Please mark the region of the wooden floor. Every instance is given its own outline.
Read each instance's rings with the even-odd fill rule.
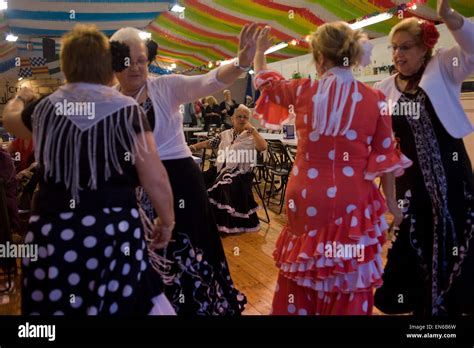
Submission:
[[[248,303],[243,315],[268,315],[270,312],[272,299],[277,277],[278,271],[273,260],[272,255],[277,237],[286,221],[286,215],[284,211],[279,216],[277,205],[271,205],[269,212],[271,221],[269,224],[262,222],[260,232],[223,235],[222,239],[227,259],[235,286],[247,296]],[[21,308],[21,299],[19,277],[16,276],[15,289],[9,296],[0,296],[0,315],[11,314],[20,314]],[[386,259],[387,245],[385,245],[382,257],[385,263]],[[260,210],[258,215],[264,217],[264,211]],[[0,275],[0,287],[4,284]],[[374,308],[374,314],[382,314],[380,313]],[[256,197],[257,203],[261,202]],[[8,302],[2,304],[2,300]],[[391,219],[387,215],[387,220]]]
[[[281,215],[277,215],[278,209],[277,205],[272,205],[269,214],[271,220],[269,224],[261,222],[261,230],[257,233],[245,233],[234,235],[223,236],[222,239],[227,259],[235,286],[247,296],[248,303],[243,315],[268,315],[270,312],[272,300],[278,273],[278,269],[275,265],[272,255],[276,240],[286,220],[285,211]],[[384,246],[382,256],[384,265],[385,265],[388,246],[388,243]],[[373,312],[374,316],[383,314],[374,307]],[[265,217],[263,210],[261,210],[258,216]],[[387,221],[391,223],[391,217],[387,215]],[[275,212],[271,211],[275,208]]]

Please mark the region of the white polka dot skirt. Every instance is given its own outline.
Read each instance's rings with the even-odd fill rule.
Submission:
[[[136,208],[109,207],[93,213],[69,212],[52,215],[31,217],[25,242],[38,246],[38,258],[24,258],[22,270],[23,277],[22,312],[26,315],[86,315],[149,314],[153,306],[152,299],[162,294],[162,283],[158,274],[149,266],[146,245],[143,235],[141,222]]]

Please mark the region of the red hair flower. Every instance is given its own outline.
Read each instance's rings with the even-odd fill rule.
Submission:
[[[433,48],[436,44],[437,43],[440,36],[440,35],[437,29],[433,23],[425,21],[423,21],[420,25],[420,26],[422,30],[422,38],[424,45],[428,47],[429,48]]]

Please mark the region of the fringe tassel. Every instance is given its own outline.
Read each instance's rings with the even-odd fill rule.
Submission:
[[[90,124],[87,128],[81,129],[74,121],[74,117],[82,117],[56,115],[54,105],[49,99],[45,99],[35,110],[33,116],[33,128],[35,143],[35,157],[44,165],[44,181],[53,178],[56,183],[63,182],[76,203],[80,202],[81,181],[80,164],[82,144],[84,140],[87,151],[89,170],[90,177],[87,185],[89,189],[96,190],[98,186],[98,165],[104,165],[104,180],[110,179],[111,173],[111,160],[113,168],[120,174],[124,174],[120,163],[127,159],[119,159],[119,145],[129,154],[132,165],[137,157],[142,158],[141,151],[148,151],[143,121],[144,113],[137,105],[127,106]],[[98,126],[102,123],[103,129],[103,138],[104,144],[103,148],[98,149]],[[98,163],[97,151],[103,151],[104,163]],[[135,132],[138,125],[139,133]]]
[[[323,78],[319,83],[316,94],[313,98],[313,113],[312,126],[315,131],[320,134],[336,136],[345,134],[351,126],[355,111],[356,104],[360,101],[357,98],[350,98],[350,92],[353,83],[355,88],[353,94],[359,96],[357,80],[352,79],[348,80],[332,74]],[[349,99],[351,99],[351,108],[349,117],[342,131],[340,131],[344,109]],[[329,107],[330,91],[333,87],[335,83],[335,88],[334,99],[330,108]],[[330,116],[327,115],[330,110]]]
[[[143,208],[141,204],[143,197],[145,193],[142,187],[138,187],[136,190],[136,193],[140,217],[144,228],[144,232],[148,251],[149,261],[154,270],[161,276],[162,280],[165,285],[172,285],[176,276],[173,274],[171,274],[171,267],[174,262],[166,258],[166,256],[162,256],[156,253],[151,247],[151,243],[153,231],[153,224],[147,215]]]

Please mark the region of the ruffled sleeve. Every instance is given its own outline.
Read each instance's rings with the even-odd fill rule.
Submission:
[[[401,152],[398,146],[392,130],[392,121],[391,116],[385,112],[388,108],[383,94],[379,92],[380,93],[379,108],[381,112],[377,122],[376,130],[371,143],[371,150],[368,161],[365,177],[366,180],[373,180],[377,177],[387,173],[393,172],[396,177],[403,175],[405,169],[412,165],[412,161],[404,155]]]
[[[282,124],[288,121],[290,115],[288,106],[293,105],[296,109],[298,91],[301,91],[303,84],[310,79],[303,79],[285,80],[283,76],[277,72],[272,70],[263,70],[256,74],[254,82],[255,88],[260,89],[261,94],[256,104],[255,111],[255,116],[261,119],[262,124],[267,128],[274,129],[280,129]]]

